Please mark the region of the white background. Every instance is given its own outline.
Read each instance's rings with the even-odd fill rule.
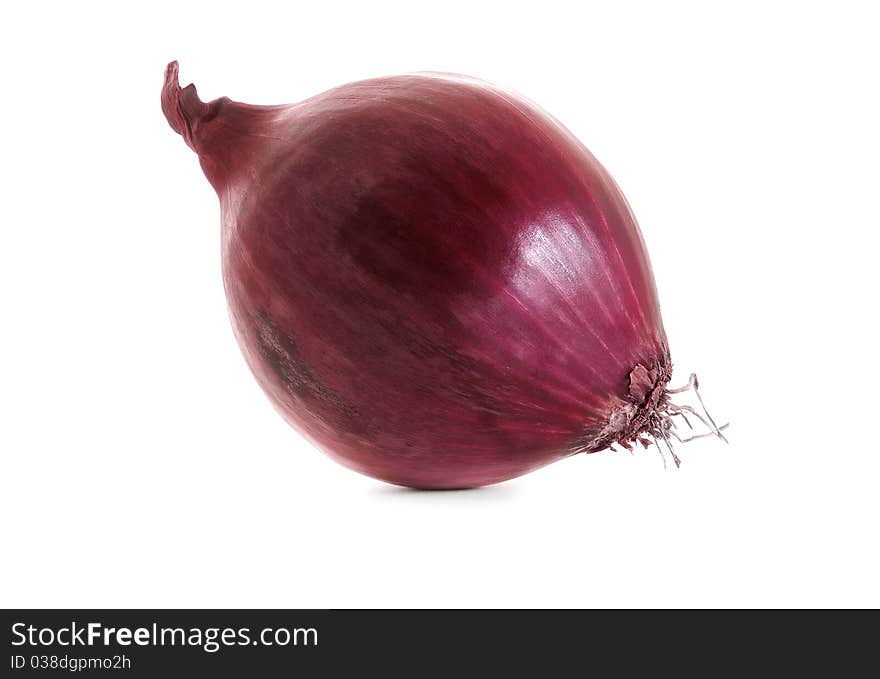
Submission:
[[[5,9],[2,30],[2,226],[0,230],[0,463],[0,606],[505,607],[880,606],[877,320],[880,126],[878,22],[867,3],[693,3],[457,3],[195,3],[21,4]],[[246,369],[228,325],[219,268],[218,202],[192,154],[159,112],[159,91],[165,64],[174,57],[205,100],[224,95],[253,103],[289,103],[354,79],[417,70],[459,71],[499,82],[543,105],[585,142],[616,177],[639,218],[651,254],[679,382],[696,369],[715,415],[731,421],[730,446],[708,439],[682,449],[682,469],[665,471],[656,451],[578,456],[500,486],[469,492],[421,493],[395,488],[345,470],[309,446],[276,415]]]

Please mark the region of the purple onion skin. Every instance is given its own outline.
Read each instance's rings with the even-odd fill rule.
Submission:
[[[671,363],[649,259],[636,220],[616,183],[585,147],[558,122],[532,104],[482,81],[447,74],[404,75],[352,83],[289,106],[252,106],[225,99],[202,104],[193,85],[180,89],[176,61],[168,66],[162,97],[164,115],[196,153],[221,202],[223,277],[234,331],[253,374],[283,418],[337,461],[361,473],[398,485],[435,489],[470,488],[511,479],[578,452],[594,452],[638,437],[669,380]]]

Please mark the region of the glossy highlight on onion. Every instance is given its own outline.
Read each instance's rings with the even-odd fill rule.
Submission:
[[[195,152],[221,203],[222,272],[234,332],[253,375],[283,418],[333,458],[358,472],[395,484],[432,489],[467,488],[505,481],[574,454],[655,442],[669,447],[677,419],[696,418],[721,437],[711,417],[670,401],[671,359],[646,246],[626,199],[606,170],[567,129],[534,105],[487,82],[446,73],[405,75],[354,82],[292,105],[254,106],[222,98],[204,104],[193,85],[180,88],[176,61],[167,68],[161,100],[167,121]]]

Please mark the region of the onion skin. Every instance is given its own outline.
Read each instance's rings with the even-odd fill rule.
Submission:
[[[578,452],[593,452],[638,438],[663,397],[672,367],[650,263],[637,223],[620,189],[591,153],[561,124],[529,102],[482,81],[442,74],[407,75],[356,82],[289,106],[252,106],[223,99],[201,103],[193,86],[179,87],[176,61],[167,71],[161,102],[168,121],[194,151],[221,201],[222,272],[234,332],[255,378],[285,419],[333,458],[358,472],[398,485],[437,489],[466,488],[502,482]]]

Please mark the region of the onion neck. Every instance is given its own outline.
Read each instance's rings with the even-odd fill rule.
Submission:
[[[191,84],[181,89],[179,82],[179,67],[177,61],[173,61],[166,67],[165,78],[161,98],[162,109],[172,129],[183,137],[188,146],[198,153],[203,127],[217,116],[219,112],[230,100],[225,97],[206,103],[199,98],[195,85]]]
[[[174,61],[167,66],[161,99],[162,109],[171,127],[182,136],[189,147],[197,153],[204,172],[217,193],[221,195],[239,178],[248,174],[247,170],[260,155],[259,148],[263,145],[264,139],[253,132],[265,116],[262,110],[273,108],[254,106],[235,102],[225,96],[209,102],[203,102],[199,97],[195,86],[191,84],[182,88],[179,83],[178,63]]]

